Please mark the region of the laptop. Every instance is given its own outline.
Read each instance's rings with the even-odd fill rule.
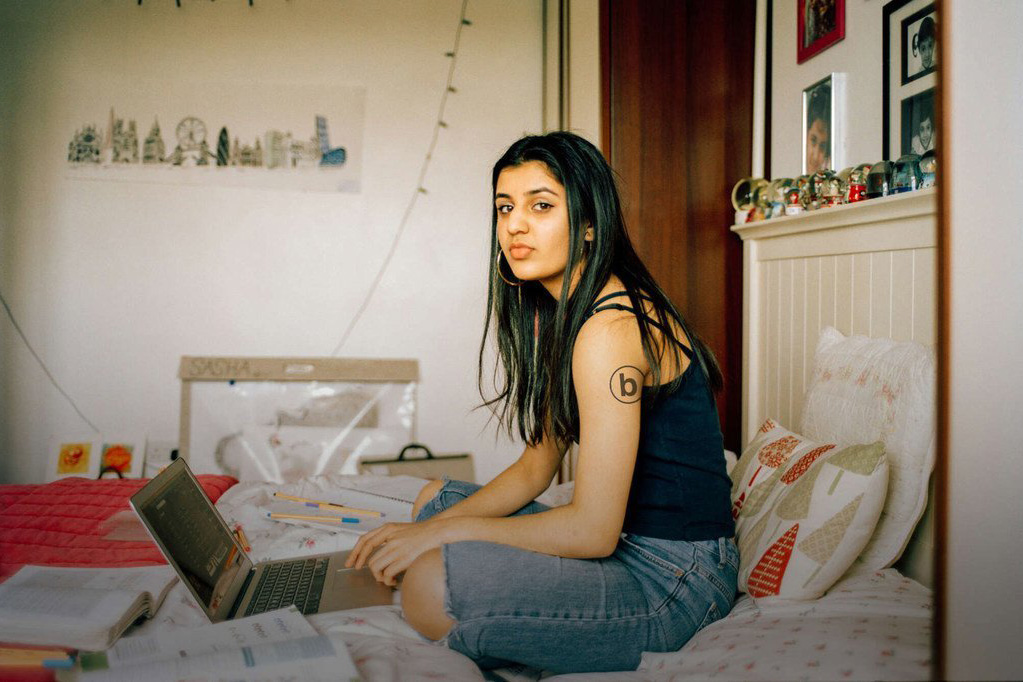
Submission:
[[[305,614],[393,604],[395,588],[378,582],[368,567],[347,569],[344,564],[348,551],[264,562],[254,564],[205,493],[184,460],[178,458],[130,498],[131,505],[166,558],[212,622],[234,619],[295,604]]]

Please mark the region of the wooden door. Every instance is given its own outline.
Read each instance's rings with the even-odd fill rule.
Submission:
[[[650,271],[716,355],[726,382],[717,399],[726,448],[741,452],[742,247],[739,238],[728,230],[734,219],[729,195],[736,181],[751,171],[755,2],[751,0],[601,0],[601,54],[603,113],[603,149],[620,179],[626,222],[634,245]]]

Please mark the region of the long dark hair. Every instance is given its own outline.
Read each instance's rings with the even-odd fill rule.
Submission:
[[[490,271],[486,321],[479,354],[478,387],[484,406],[488,406],[512,438],[513,422],[517,422],[519,437],[531,446],[551,437],[564,444],[578,438],[578,409],[572,382],[572,349],[586,314],[612,273],[618,276],[627,290],[631,308],[638,311],[645,310],[638,292],[643,290],[652,303],[666,343],[673,351],[676,367],[681,366],[679,347],[668,320],[672,317],[685,332],[713,391],[721,390],[722,376],[712,352],[692,331],[636,254],[627,234],[613,171],[597,148],[579,135],[558,131],[539,136],[527,136],[514,143],[493,166],[491,193],[495,195],[499,176],[503,169],[532,161],[541,162],[566,190],[569,228],[569,255],[560,296],[556,302],[538,281],[525,281],[519,286],[508,285],[498,272],[500,246],[497,234],[497,210],[492,202]],[[644,354],[653,372],[652,400],[660,390],[674,391],[684,376],[680,374],[667,387],[661,387],[661,369],[651,339],[650,326],[645,317],[637,314]],[[497,396],[487,401],[483,390],[484,356],[493,316],[499,359],[493,370]],[[586,266],[570,298],[569,293],[572,272],[585,255]],[[582,239],[586,226],[592,226],[594,237],[590,243]],[[497,387],[498,365],[504,369],[504,385]]]

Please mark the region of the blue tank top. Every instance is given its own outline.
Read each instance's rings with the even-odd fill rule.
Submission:
[[[641,428],[637,457],[622,532],[665,539],[693,541],[710,540],[734,535],[730,498],[731,482],[726,470],[723,452],[723,441],[713,392],[694,352],[679,341],[680,348],[690,361],[673,390],[667,391],[668,384],[662,384],[655,398],[650,386],[643,386]],[[610,298],[628,294],[623,291],[610,294],[597,300],[583,320],[602,310],[617,309],[644,315],[648,323],[665,330],[657,321],[626,306],[613,303],[597,307]]]

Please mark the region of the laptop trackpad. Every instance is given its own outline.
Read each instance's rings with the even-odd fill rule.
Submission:
[[[377,582],[369,568],[355,569],[345,569],[341,561],[332,563],[329,575],[321,601],[319,613],[378,605],[392,605],[395,599],[395,589]]]

